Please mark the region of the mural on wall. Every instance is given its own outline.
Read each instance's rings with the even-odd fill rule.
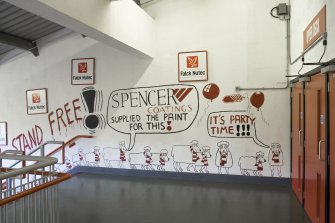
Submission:
[[[114,90],[109,96],[108,104],[104,102],[103,92],[92,87],[86,87],[80,92],[81,100],[77,98],[50,112],[48,116],[48,121],[52,138],[59,132],[60,137],[70,126],[73,131],[79,128],[92,134],[96,134],[98,130],[108,125],[113,131],[129,135],[129,143],[125,140],[117,140],[115,146],[96,145],[82,146],[71,145],[65,152],[65,162],[58,165],[57,170],[66,172],[77,166],[83,166],[117,168],[126,168],[148,170],[205,173],[229,174],[233,171],[239,170],[242,175],[248,176],[252,175],[257,176],[270,175],[274,177],[282,177],[282,171],[284,155],[280,143],[272,143],[271,147],[260,140],[255,127],[260,125],[259,120],[263,119],[262,110],[265,100],[265,95],[261,92],[254,92],[250,98],[248,94],[228,94],[221,99],[227,107],[234,103],[245,107],[244,101],[248,102],[246,110],[232,110],[212,111],[208,114],[206,130],[209,136],[221,140],[206,143],[207,145],[199,146],[198,140],[192,140],[188,143],[179,145],[175,142],[156,149],[153,145],[139,145],[134,147],[137,135],[181,133],[190,129],[198,115],[199,107],[199,94],[196,86],[185,84],[177,84]],[[32,129],[15,137],[12,142],[13,147],[19,150],[30,150],[43,143],[44,137],[42,128],[36,124]],[[220,90],[218,85],[212,83],[205,86],[202,93],[208,104],[204,114],[199,120],[198,125],[206,114],[209,108],[210,102],[219,96]],[[251,146],[249,151],[236,147],[234,143],[241,140],[246,141],[251,139],[258,146],[265,150],[259,151]],[[86,114],[81,114],[81,107],[85,108]],[[105,108],[107,112],[106,119],[103,113]],[[258,110],[252,112],[251,106]],[[264,154],[268,154],[267,161]],[[271,168],[267,168],[266,161]],[[233,139],[231,142],[226,139]]]
[[[218,112],[213,112],[209,114],[207,122],[207,128],[209,136],[217,138],[251,138],[258,145],[265,148],[269,148],[270,147],[258,139],[256,127],[256,117],[252,118],[252,117],[248,115],[246,111],[220,111]]]
[[[214,83],[210,83],[210,84],[205,85],[202,92],[204,97],[204,98],[208,99],[206,109],[205,107],[203,115],[200,118],[197,124],[197,126],[198,128],[200,124],[205,116],[206,116],[208,108],[209,108],[209,103],[211,102],[219,96],[220,92],[219,86]]]
[[[94,87],[87,87],[82,90],[81,96],[85,111],[89,113],[83,117],[83,124],[85,128],[89,130],[89,133],[94,134],[96,129],[98,128],[102,129],[106,127],[106,121],[104,115],[101,114],[103,106],[103,95],[101,90],[97,90],[96,91]]]
[[[126,156],[126,154],[128,151],[125,146],[125,142],[124,141],[120,141],[122,142],[119,142],[119,146],[118,148],[114,148],[108,147],[103,148],[103,157],[105,164],[106,167],[110,167],[111,168],[115,166],[116,164],[119,168],[123,168],[124,167],[124,163],[127,161]]]
[[[225,174],[229,174],[229,170],[233,165],[233,158],[229,148],[229,142],[225,141],[221,141],[217,143],[218,149],[216,154],[215,163],[215,164],[218,168],[218,173],[220,174],[224,174],[222,171],[223,168],[225,170]]]
[[[263,114],[263,110],[261,108],[263,105],[265,101],[265,95],[261,92],[254,92],[250,98],[250,101],[251,105],[257,109],[258,112],[259,110],[261,114],[261,118],[265,124],[269,126],[270,125],[266,120]]]
[[[31,150],[31,149],[41,145],[43,142],[43,131],[41,127],[37,125],[36,125],[30,130],[29,130],[25,133],[21,133],[17,136],[12,139],[12,145],[13,149],[19,150],[22,151],[27,151]]]
[[[277,173],[278,177],[282,177],[281,169],[284,164],[283,156],[283,152],[281,148],[281,144],[277,143],[272,143],[269,152],[268,159],[270,167],[271,172],[271,176],[273,177],[275,176],[275,172]]]
[[[183,172],[184,170],[182,167],[182,165],[186,166],[187,171],[191,171],[192,170],[195,172],[199,172],[208,171],[207,167],[209,166],[208,159],[213,155],[211,155],[209,146],[205,146],[201,149],[198,144],[199,144],[197,140],[192,140],[190,144],[191,145],[176,145],[172,147],[171,156],[173,160],[173,166],[176,172]],[[206,151],[203,150],[205,149]]]
[[[261,92],[256,92],[254,93],[253,93],[250,99],[251,104],[256,108],[258,112],[264,103],[265,99],[265,98],[264,94]]]
[[[78,151],[78,153],[74,154],[72,157],[72,162],[74,166],[85,166],[87,164],[86,159],[86,155],[84,153],[82,148],[79,148]]]
[[[107,122],[110,127],[116,131],[130,136],[128,150],[132,150],[135,143],[137,134],[161,134],[180,133],[190,128],[198,114],[199,104],[199,93],[194,85],[179,84],[177,85],[167,85],[148,87],[144,87],[116,90],[111,93],[109,98],[107,112]]]
[[[81,109],[80,102],[79,98],[75,98],[71,103],[68,102],[64,104],[64,106],[57,108],[53,111],[51,111],[48,115],[48,120],[51,136],[54,138],[57,129],[60,136],[65,130],[65,135],[67,135],[67,132],[68,128],[74,128],[75,124],[79,126],[81,125],[82,119],[81,115],[80,114]]]
[[[250,172],[251,173],[255,176],[262,176],[262,173],[264,169],[263,165],[266,161],[264,157],[264,153],[260,151],[256,153],[256,156],[242,156],[239,158],[238,165],[240,168],[241,174],[243,175],[250,176]]]
[[[215,84],[215,83],[212,83],[208,84],[204,87],[202,92],[204,97],[212,102],[212,101],[218,97],[220,93],[220,89],[219,89],[218,85]]]
[[[168,152],[166,149],[162,149],[160,153],[152,153],[151,151],[151,147],[147,146],[145,148],[144,146],[144,151],[139,153],[131,153],[129,154],[129,158],[130,168],[134,169],[138,169],[140,168],[143,170],[156,170],[165,171],[164,167],[166,164],[170,159],[168,156]],[[156,167],[156,169],[153,168]]]
[[[240,94],[233,94],[231,95],[223,96],[225,97],[221,100],[225,103],[236,103],[241,102],[246,98]]]

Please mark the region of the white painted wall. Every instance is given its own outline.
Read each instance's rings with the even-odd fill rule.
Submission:
[[[173,145],[189,145],[192,140],[198,140],[200,147],[207,146],[211,147],[212,158],[209,159],[209,173],[218,173],[215,161],[218,142],[222,140],[228,141],[234,163],[229,174],[241,175],[238,159],[243,156],[255,156],[258,151],[264,152],[266,161],[262,175],[271,176],[268,157],[269,149],[256,145],[252,139],[221,139],[210,137],[207,132],[207,118],[209,113],[219,111],[246,110],[250,104],[247,98],[241,103],[225,104],[221,101],[224,96],[236,93],[235,86],[250,87],[281,87],[286,80],[286,57],[285,22],[273,19],[269,14],[270,9],[282,1],[259,0],[258,2],[241,0],[234,1],[222,0],[161,0],[149,5],[145,9],[155,20],[155,35],[157,41],[152,43],[158,53],[153,61],[141,59],[109,47],[92,39],[74,35],[51,44],[41,49],[41,56],[34,58],[28,55],[0,66],[0,98],[1,102],[0,117],[9,124],[9,140],[27,131],[37,124],[44,130],[44,141],[52,139],[47,115],[26,116],[25,89],[48,87],[49,107],[50,112],[79,97],[83,86],[71,86],[70,79],[71,58],[95,57],[97,78],[95,89],[103,91],[104,103],[102,114],[106,115],[108,97],[112,91],[125,88],[154,86],[169,84],[178,84],[178,75],[177,54],[182,51],[207,50],[209,55],[209,82],[190,83],[198,89],[200,97],[198,115],[194,123],[188,130],[181,133],[158,135],[149,135],[137,134],[135,145],[131,153],[142,153],[145,146],[150,146],[153,153],[158,153],[163,149],[168,150],[170,156]],[[289,113],[289,90],[264,91],[265,102],[260,111],[251,106],[250,112],[256,119],[257,133],[259,140],[268,145],[277,142],[281,144],[284,157],[283,176],[288,178],[290,174]],[[94,146],[99,146],[101,153],[104,147],[118,148],[118,143],[123,140],[129,144],[129,135],[119,133],[108,127],[96,132],[94,139],[81,141],[73,148],[68,150],[67,155],[71,159],[81,147],[85,153],[93,152]],[[89,134],[79,123],[54,135],[55,139],[65,140],[79,134]],[[203,97],[202,90],[207,83],[216,83],[220,88],[220,96],[212,102]],[[169,171],[175,171],[171,159],[164,168]],[[250,97],[254,91],[240,93]],[[125,162],[124,167],[129,169],[129,163]],[[191,154],[184,159],[190,160]],[[10,146],[1,148],[10,150]],[[99,166],[106,166],[103,161]],[[82,108],[82,115],[86,114]]]
[[[322,61],[327,61],[335,58],[335,44],[333,40],[335,35],[335,25],[334,21],[335,17],[333,10],[335,6],[335,2],[332,0],[291,0],[291,8],[292,12],[291,23],[291,33],[292,55],[292,61],[301,55],[303,51],[303,32],[307,26],[322,8],[325,4],[327,9],[326,16],[326,20],[328,36],[328,43],[327,50],[324,56]],[[318,62],[323,52],[324,48],[321,40],[315,47],[305,54],[305,62]],[[296,75],[298,71],[301,67],[301,61],[299,61],[291,66],[291,74]],[[316,66],[305,66],[301,72],[302,74],[311,70]]]

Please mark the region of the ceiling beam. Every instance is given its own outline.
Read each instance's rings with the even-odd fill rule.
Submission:
[[[141,3],[140,0],[134,0],[134,1],[137,5],[141,7]]]
[[[7,2],[34,14],[81,34],[129,54],[146,59],[150,59],[154,58],[156,50],[153,43],[155,42],[155,22],[149,15],[132,0],[73,0],[69,1],[49,0],[4,0]]]
[[[39,53],[38,48],[35,42],[16,36],[3,32],[0,31],[0,43],[13,46],[17,48],[18,48],[29,51],[30,52],[35,56],[39,56]]]

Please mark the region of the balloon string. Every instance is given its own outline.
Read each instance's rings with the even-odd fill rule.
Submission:
[[[198,128],[200,124],[205,116],[207,112],[207,110],[209,107],[209,101],[207,101],[207,107],[205,108],[205,112],[204,113],[199,120],[197,124],[197,126]]]
[[[260,109],[261,117],[264,123],[268,126],[270,125],[265,119],[263,115],[263,113],[262,109]]]
[[[247,106],[247,110],[248,116],[253,117],[254,117],[253,112],[252,114],[251,108],[249,96],[247,93],[242,94],[247,98],[248,105]]]

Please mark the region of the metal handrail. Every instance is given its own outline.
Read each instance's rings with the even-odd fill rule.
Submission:
[[[42,156],[46,155],[44,153],[44,147],[49,144],[62,144],[65,142],[61,141],[47,141],[43,143],[43,144],[31,151],[27,154],[26,154],[27,156],[32,154],[38,151],[39,150],[41,150],[41,156]],[[9,168],[13,168],[14,167],[22,161],[18,161],[16,162],[9,167]]]
[[[10,170],[6,172],[2,173],[0,173],[0,180],[4,180],[5,179],[14,177],[33,171],[53,165],[57,163],[59,159],[52,157],[41,157],[37,156],[21,155],[17,155],[17,151],[13,150],[8,150],[1,153],[0,154],[0,160],[4,159],[15,160],[19,160],[19,162],[24,161],[32,161],[37,163],[17,169]]]

